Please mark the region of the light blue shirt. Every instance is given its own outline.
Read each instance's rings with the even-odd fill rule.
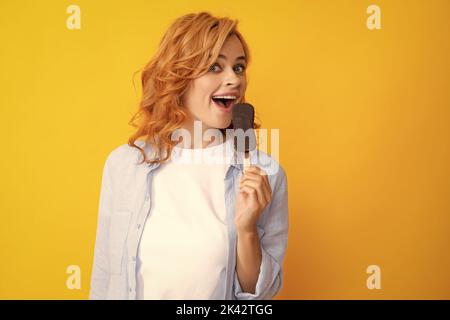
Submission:
[[[143,232],[143,227],[150,211],[152,177],[159,164],[138,164],[142,159],[141,151],[124,143],[111,152],[107,158],[103,170],[99,207],[97,230],[90,286],[90,299],[136,299],[137,263],[138,246]],[[234,222],[235,201],[239,186],[239,179],[243,172],[242,155],[236,153],[224,177],[225,189],[224,199],[227,213],[227,226],[229,242],[225,281],[222,292],[224,300],[249,300],[272,299],[282,287],[284,278],[282,266],[287,246],[288,232],[288,197],[287,178],[284,170],[279,163],[262,151],[256,149],[250,152],[250,162],[266,172],[272,191],[272,199],[260,216],[257,223],[257,230],[261,246],[262,260],[255,293],[243,292],[236,273],[237,234]],[[148,156],[152,149],[142,141],[136,141],[136,144],[143,148]],[[206,274],[204,281],[209,281]]]

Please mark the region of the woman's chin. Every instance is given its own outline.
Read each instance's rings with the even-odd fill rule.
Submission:
[[[215,127],[215,128],[220,129],[225,129],[229,127],[231,123],[231,118],[229,119],[221,119],[218,121],[216,126]]]

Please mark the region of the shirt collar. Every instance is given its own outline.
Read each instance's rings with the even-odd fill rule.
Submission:
[[[233,152],[232,153],[232,158],[230,162],[230,165],[235,168],[242,172],[243,170],[243,161],[244,153],[235,151]],[[257,163],[258,161],[258,152],[257,148],[254,149],[249,151],[248,156],[249,154],[250,164],[252,165]],[[148,163],[146,168],[150,171],[149,172],[154,170],[158,168],[160,165],[159,161],[158,163]],[[148,156],[148,154],[150,154],[151,149],[151,145],[145,144],[144,150]],[[156,157],[157,160],[161,159],[158,157]],[[233,138],[229,138],[233,140],[235,139]]]

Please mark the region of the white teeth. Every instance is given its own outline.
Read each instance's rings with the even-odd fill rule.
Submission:
[[[228,96],[222,95],[224,96],[213,96],[213,98],[220,99],[235,99],[238,97],[234,96]]]

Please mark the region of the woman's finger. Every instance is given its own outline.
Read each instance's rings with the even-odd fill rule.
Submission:
[[[268,188],[271,194],[272,193],[268,179],[268,174],[263,170],[259,167],[253,165],[248,167],[248,170],[245,171],[244,176],[246,172],[250,173],[254,173],[258,174],[263,177],[266,182]]]
[[[254,165],[252,165],[248,167],[245,170],[245,172],[249,172],[258,173],[262,175],[266,175],[267,177],[267,173],[259,167]]]
[[[256,191],[258,203],[259,203],[261,207],[264,207],[267,202],[266,197],[263,190],[262,191],[262,186],[260,182],[255,181],[253,180],[247,179],[240,184],[241,188],[245,186],[253,188]]]
[[[263,191],[267,202],[270,202],[271,198],[272,192],[270,185],[268,181],[267,174],[266,176],[262,176],[259,174],[252,172],[247,172],[245,175],[241,176],[241,183],[247,179],[249,179],[261,183],[263,187]]]
[[[247,186],[244,186],[240,187],[239,191],[240,193],[244,193],[248,195],[249,196],[257,198],[257,193],[255,189],[251,187],[246,185]]]

